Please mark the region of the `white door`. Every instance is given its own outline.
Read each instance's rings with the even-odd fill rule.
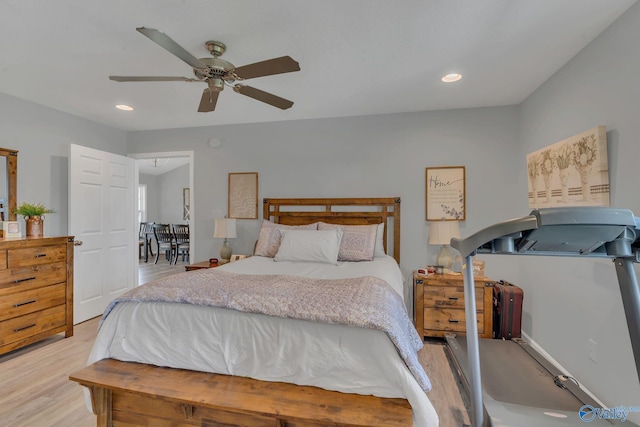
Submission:
[[[69,234],[75,236],[76,244],[74,254],[74,323],[79,323],[91,318],[101,315],[111,300],[135,286],[137,251],[137,232],[134,214],[134,159],[77,145],[71,144],[69,156]]]

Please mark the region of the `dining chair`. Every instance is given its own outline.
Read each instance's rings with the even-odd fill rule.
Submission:
[[[172,224],[172,227],[175,245],[175,257],[173,261],[174,266],[177,262],[178,256],[182,254],[182,261],[189,261],[189,250],[190,246],[189,235],[189,224]]]
[[[153,232],[156,240],[157,252],[155,256],[154,264],[157,264],[159,257],[160,253],[164,251],[169,262],[171,264],[174,255],[175,249],[175,244],[173,234],[171,228],[169,224],[153,224]]]
[[[139,230],[139,259],[143,257],[144,252],[144,262],[147,262],[149,253],[154,256],[151,243],[153,236],[153,228],[154,222],[141,222]]]

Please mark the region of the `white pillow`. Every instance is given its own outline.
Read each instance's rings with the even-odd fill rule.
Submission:
[[[342,234],[342,230],[301,230],[281,229],[281,242],[277,252],[274,257],[274,261],[294,261],[313,262],[337,264],[338,256]]]
[[[384,228],[385,224],[383,223],[378,224],[375,246],[374,251],[374,257],[383,257],[386,255],[384,247]]]
[[[269,257],[274,257],[279,247],[280,243],[281,235],[279,231],[285,229],[298,229],[317,230],[317,223],[298,226],[292,226],[280,224],[275,224],[264,219],[259,233],[259,237],[254,250],[254,255]]]

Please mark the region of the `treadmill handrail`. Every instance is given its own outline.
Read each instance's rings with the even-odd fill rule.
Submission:
[[[604,207],[569,207],[565,208],[550,208],[534,210],[528,216],[509,220],[491,225],[465,238],[451,238],[451,246],[459,251],[463,258],[478,253],[488,253],[530,255],[574,256],[581,257],[586,256],[615,258],[620,257],[634,258],[637,263],[640,257],[636,254],[640,249],[638,245],[640,241],[640,218],[635,217],[630,210]],[[571,239],[575,240],[580,236],[577,247],[571,246]]]
[[[501,254],[591,257],[608,257],[614,259],[639,380],[640,378],[640,289],[632,263],[640,261],[640,218],[635,217],[630,210],[605,207],[565,207],[533,210],[528,216],[509,220],[489,226],[464,239],[451,238],[451,246],[459,251],[465,262],[463,270],[465,301],[474,299],[474,277],[469,267],[472,263],[472,256],[484,248],[487,254]],[[477,314],[473,308],[465,306],[468,360],[470,375],[472,425],[476,427],[483,426],[483,412],[480,364],[476,325]]]

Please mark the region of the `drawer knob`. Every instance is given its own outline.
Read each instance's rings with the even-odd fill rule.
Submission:
[[[38,300],[35,299],[33,299],[31,300],[19,303],[17,303],[12,306],[17,307],[18,307],[26,305],[33,303],[34,303]]]
[[[36,279],[36,277],[28,277],[26,278],[20,279],[16,279],[15,278],[14,283],[18,283],[27,281]]]
[[[452,296],[447,299],[456,301],[460,298]]]
[[[459,320],[453,319],[449,319],[449,321],[448,319],[449,323],[459,323]]]
[[[35,258],[39,258],[48,256],[45,254],[47,253],[42,253],[40,254],[35,254]]]

